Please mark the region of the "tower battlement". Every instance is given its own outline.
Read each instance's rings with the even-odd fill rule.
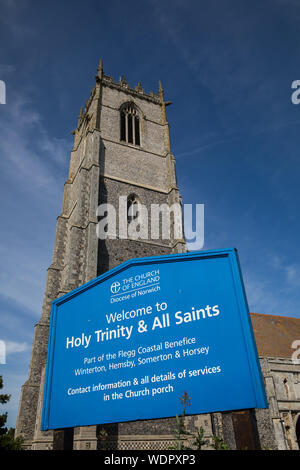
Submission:
[[[118,90],[129,94],[145,100],[151,101],[157,104],[161,104],[161,101],[159,93],[152,92],[146,93],[140,82],[133,88],[128,84],[124,74],[119,82],[114,81],[112,77],[107,75],[103,75],[102,81],[104,85],[111,87]]]
[[[114,78],[108,75],[104,74],[102,59],[101,61],[97,70],[98,72],[95,77],[96,81],[96,86],[92,90],[90,96],[85,102],[85,106],[81,108],[78,118],[78,123],[77,130],[79,130],[82,124],[89,116],[92,103],[99,95],[99,88],[104,86],[116,91],[124,93],[130,96],[132,99],[137,98],[163,107],[164,105],[170,103],[164,103],[163,94],[160,81],[159,84],[159,89],[158,93],[151,91],[147,94],[139,81],[135,87],[131,87],[127,81],[124,74],[117,83]]]

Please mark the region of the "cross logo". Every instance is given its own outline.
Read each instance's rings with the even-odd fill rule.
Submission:
[[[121,286],[119,282],[118,281],[114,282],[111,286],[111,291],[114,295],[115,294],[120,290]]]

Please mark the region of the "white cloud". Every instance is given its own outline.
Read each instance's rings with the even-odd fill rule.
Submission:
[[[0,0],[0,5],[2,9],[0,19],[0,23],[4,24],[10,31],[11,35],[14,40],[20,41],[24,41],[24,37],[34,36],[35,32],[23,19],[24,10],[26,10],[28,6],[28,0]]]
[[[42,117],[25,96],[20,94],[13,94],[11,102],[6,105],[0,128],[0,134],[2,162],[14,180],[21,179],[23,188],[25,185],[29,188],[38,187],[43,187],[44,192],[57,193],[59,182],[56,175],[63,170],[67,161],[71,146],[70,140],[57,138],[49,135],[43,123]],[[56,165],[55,171],[53,171],[53,165]]]
[[[25,342],[20,343],[12,341],[5,341],[6,349],[6,354],[8,355],[16,353],[20,353],[29,350],[30,346]]]
[[[300,277],[299,266],[287,264],[282,256],[273,253],[267,254],[266,252],[265,257],[266,263],[264,272],[260,272],[247,266],[243,270],[243,274],[250,311],[257,313],[273,314],[293,316],[299,317],[300,307],[297,311],[297,300],[295,297],[295,287],[300,287]],[[267,274],[270,268],[272,274],[268,276]]]
[[[1,169],[0,178],[0,197],[2,204],[3,225],[1,230],[0,245],[1,268],[0,275],[0,293],[5,297],[9,298],[28,309],[36,315],[40,315],[42,300],[47,269],[51,261],[51,251],[55,228],[56,218],[60,210],[64,179],[67,175],[67,165],[72,144],[69,140],[50,135],[40,114],[25,94],[13,93],[10,103],[1,109],[0,122]]]
[[[240,2],[243,4],[236,6],[231,2],[219,2],[216,10],[213,2],[207,3],[203,13],[194,13],[187,2],[178,2],[171,10],[164,2],[152,0],[154,14],[163,34],[170,40],[178,55],[178,59],[189,71],[191,76],[206,90],[217,118],[216,122],[225,130],[243,129],[249,132],[254,132],[262,128],[271,129],[278,125],[287,125],[282,122],[290,105],[282,83],[283,75],[289,74],[289,70],[277,68],[271,77],[270,62],[266,60],[265,51],[273,46],[267,43],[262,47],[261,40],[267,30],[271,36],[276,33],[275,27],[276,23],[262,15],[258,15],[256,9],[251,6],[251,2]],[[288,27],[295,22],[296,9],[291,13],[288,8],[279,5],[274,12],[274,20],[280,20]],[[267,5],[262,5],[262,10],[267,9]],[[289,84],[287,84],[287,93],[289,93]]]
[[[268,282],[261,279],[254,273],[244,272],[245,288],[250,311],[255,313],[274,314],[283,314],[282,305],[278,300],[277,296],[272,288]]]
[[[9,75],[10,75],[15,72],[16,67],[14,65],[8,64],[0,64],[0,76],[2,79]]]
[[[299,266],[293,265],[289,265],[285,267],[286,278],[287,282],[294,286],[299,286],[300,288],[300,273]]]
[[[224,133],[223,135],[217,136],[213,136],[213,137],[210,142],[202,143],[201,143],[195,147],[182,153],[177,154],[175,158],[181,158],[185,157],[185,158],[199,154],[201,151],[205,150],[224,144],[226,144],[240,140],[241,136],[237,133]],[[231,136],[234,134],[236,136]]]
[[[295,287],[300,286],[300,270],[298,265],[294,264],[290,264],[286,262],[285,258],[277,254],[273,254],[268,256],[268,262],[272,268],[276,269],[279,275],[281,273],[285,287]]]

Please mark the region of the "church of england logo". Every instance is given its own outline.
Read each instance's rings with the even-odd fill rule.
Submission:
[[[114,294],[118,293],[121,287],[120,283],[117,281],[112,284],[110,289],[111,289],[112,294]]]

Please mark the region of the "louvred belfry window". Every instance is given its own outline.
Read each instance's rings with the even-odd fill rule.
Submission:
[[[133,104],[129,103],[121,109],[121,135],[120,137],[122,141],[135,145],[140,145],[140,122],[139,115],[137,110]]]

